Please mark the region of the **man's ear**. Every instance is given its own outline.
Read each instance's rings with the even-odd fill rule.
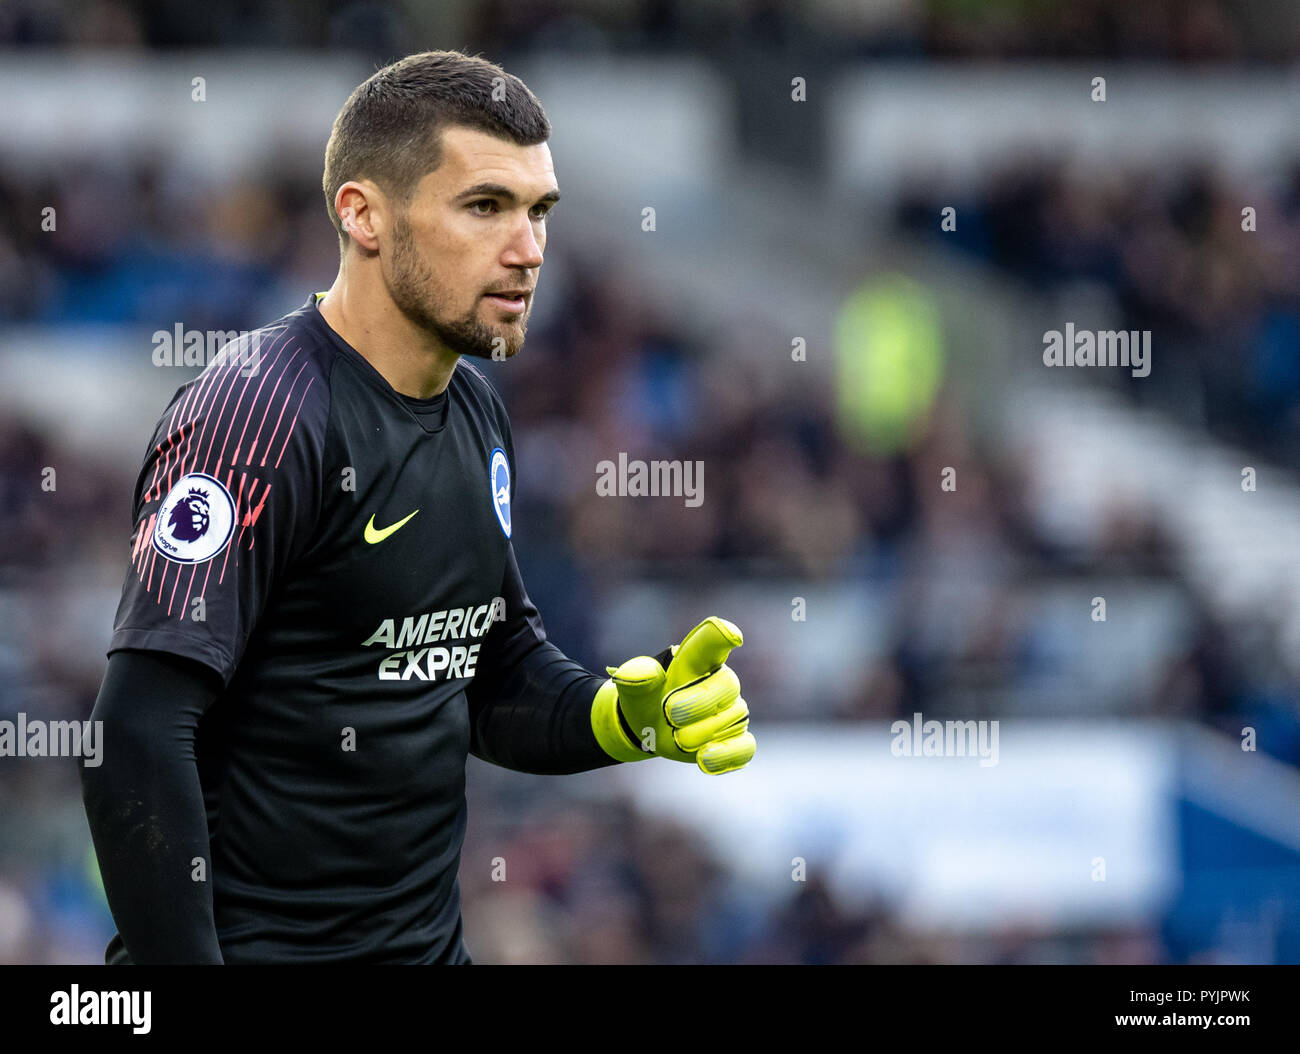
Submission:
[[[373,228],[372,219],[371,198],[379,194],[378,188],[368,181],[348,181],[339,188],[335,200],[335,208],[344,231],[360,249],[374,253],[378,248],[378,239]]]

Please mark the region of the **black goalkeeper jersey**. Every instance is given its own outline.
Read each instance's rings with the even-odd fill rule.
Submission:
[[[514,460],[509,423],[501,399],[479,370],[461,358],[444,393],[424,401],[402,396],[324,321],[314,294],[303,307],[243,339],[176,394],[159,421],[136,486],[130,563],[109,649],[156,649],[196,659],[218,671],[226,688],[198,725],[196,752],[210,835],[214,921],[225,962],[469,962],[461,931],[458,862],[466,825],[465,764],[468,752],[524,771],[577,771],[612,763],[577,716],[602,680],[565,659],[549,642],[520,579],[511,544]],[[495,703],[546,682],[551,702],[582,696],[562,729]],[[539,727],[566,740],[535,761]],[[109,960],[126,958],[117,936]]]

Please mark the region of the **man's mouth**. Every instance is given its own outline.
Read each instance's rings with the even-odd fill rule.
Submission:
[[[526,290],[509,290],[507,291],[486,294],[486,298],[494,301],[509,311],[520,312],[524,310],[530,291]]]

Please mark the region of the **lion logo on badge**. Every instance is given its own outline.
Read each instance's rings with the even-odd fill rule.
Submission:
[[[211,522],[208,498],[208,492],[196,487],[191,488],[187,496],[173,507],[168,523],[173,538],[185,541],[195,541],[207,532]]]

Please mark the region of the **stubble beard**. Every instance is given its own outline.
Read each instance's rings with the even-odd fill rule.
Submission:
[[[394,226],[394,248],[389,292],[397,308],[416,325],[435,336],[443,345],[456,354],[487,359],[512,358],[523,345],[530,303],[518,328],[508,326],[498,330],[481,321],[477,313],[479,300],[464,317],[448,319],[441,309],[442,303],[437,297],[435,280],[431,270],[415,245],[410,226],[405,217],[399,217]]]

